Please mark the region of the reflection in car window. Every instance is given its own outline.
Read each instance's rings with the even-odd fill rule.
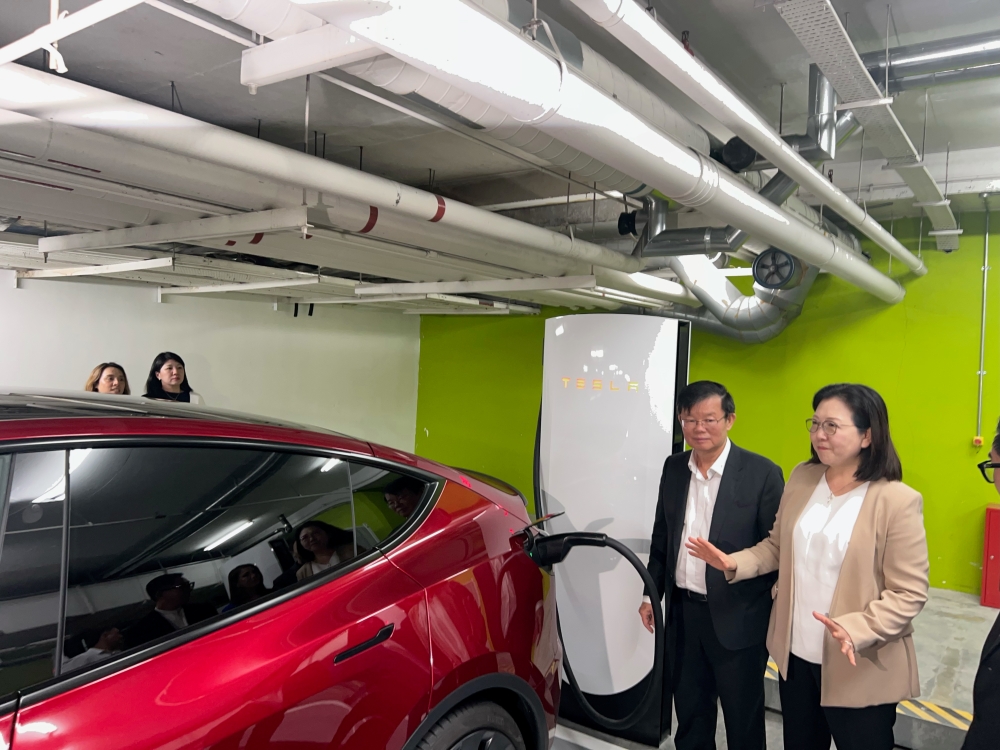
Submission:
[[[370,541],[372,545],[379,544],[391,537],[409,518],[419,515],[419,511],[428,500],[429,490],[427,483],[408,475],[391,472],[381,468],[364,465],[351,465],[351,476],[358,537]]]
[[[371,535],[355,535],[349,465],[337,459],[283,452],[198,446],[90,448],[0,456],[0,488],[7,488],[4,472],[13,464],[13,478],[0,551],[0,696],[20,690],[59,674],[80,670],[152,641],[166,640],[176,632],[269,595],[290,572],[294,584],[300,565],[293,556],[296,529],[312,521],[336,530],[336,557],[326,558],[322,570],[334,568],[374,545]],[[64,627],[59,629],[60,561],[65,539],[69,541]],[[69,470],[69,497],[67,509],[65,471]]]
[[[0,501],[4,501],[2,517],[5,521],[0,538],[0,697],[7,696],[23,687],[52,677],[59,616],[60,565],[63,543],[66,455],[65,451],[49,451],[14,457],[7,455],[0,456]]]

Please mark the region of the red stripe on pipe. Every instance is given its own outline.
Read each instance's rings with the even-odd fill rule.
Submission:
[[[434,215],[429,221],[433,223],[441,220],[445,214],[446,206],[444,198],[440,196],[435,196],[437,199],[437,203],[438,205],[436,213]]]
[[[227,240],[225,244],[227,246],[232,246],[236,245],[236,241],[234,240]]]
[[[1,148],[0,149],[0,153],[9,154],[21,157],[32,159],[37,158],[32,155]]]
[[[378,209],[374,206],[370,206],[370,212],[368,221],[360,231],[362,234],[370,232],[376,225],[378,218]]]
[[[265,235],[259,232],[254,234],[253,238],[250,240],[249,244],[255,245],[260,243],[264,236]]]
[[[101,170],[87,167],[67,162],[51,159],[47,159],[48,162],[66,166],[95,173],[101,173]]]
[[[75,189],[63,186],[39,181],[23,178],[0,174],[0,179],[15,181],[64,191],[71,192]]]

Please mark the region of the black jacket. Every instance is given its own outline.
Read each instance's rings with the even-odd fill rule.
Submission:
[[[973,703],[974,717],[963,746],[961,750],[995,750],[1000,742],[1000,617],[998,617],[985,643],[973,690]]]
[[[172,625],[154,609],[125,631],[124,636],[128,648],[138,646],[169,634],[176,632]],[[215,608],[206,604],[189,604],[183,608],[187,622],[189,626],[213,617],[217,614]]]
[[[722,477],[710,527],[709,541],[727,554],[753,546],[768,536],[773,525],[784,487],[783,475],[780,467],[764,457],[742,449],[733,443]],[[777,572],[735,584],[728,583],[722,573],[707,565],[706,580],[709,607],[719,642],[728,649],[735,650],[765,643],[772,600],[770,590],[777,579]],[[691,473],[688,467],[691,451],[667,457],[663,470],[647,568],[657,586],[659,597],[667,593],[668,612],[679,554],[688,554],[682,536]]]

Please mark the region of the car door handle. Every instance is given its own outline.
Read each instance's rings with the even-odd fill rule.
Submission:
[[[389,623],[380,629],[375,636],[353,647],[347,649],[337,654],[334,658],[334,663],[338,664],[364,651],[389,639],[394,630],[394,623]]]

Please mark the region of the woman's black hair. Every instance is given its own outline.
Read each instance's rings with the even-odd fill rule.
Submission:
[[[143,397],[154,399],[168,399],[161,382],[157,374],[168,361],[173,360],[177,362],[185,368],[185,375],[180,387],[182,392],[191,392],[192,388],[188,382],[186,365],[183,360],[178,354],[169,351],[158,354],[153,360],[146,383],[146,391]]]
[[[903,474],[900,460],[890,436],[888,411],[885,402],[877,391],[865,385],[843,383],[829,385],[821,389],[815,395],[812,403],[814,412],[822,402],[834,398],[844,403],[851,412],[853,425],[861,432],[871,430],[870,446],[861,450],[859,465],[854,478],[859,481],[876,481],[882,479],[901,482]],[[810,463],[821,463],[815,450],[810,446],[812,456]]]
[[[994,452],[998,455],[1000,455],[1000,421],[998,421],[996,433],[992,443],[992,448]]]
[[[257,566],[252,564],[241,564],[232,569],[228,575],[228,580],[230,596],[230,603],[234,607],[268,594],[269,591],[263,582],[263,576]],[[248,567],[256,569],[260,577],[260,581],[257,586],[252,592],[238,586],[239,572]]]
[[[303,563],[314,561],[315,556],[298,541],[303,530],[310,527],[319,529],[326,534],[328,542],[328,549],[335,552],[338,547],[349,545],[354,546],[354,537],[353,533],[318,520],[310,520],[300,525],[295,532],[295,541],[298,545],[298,551]]]

